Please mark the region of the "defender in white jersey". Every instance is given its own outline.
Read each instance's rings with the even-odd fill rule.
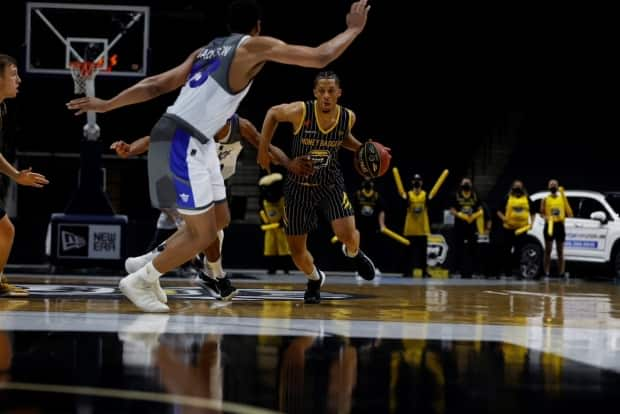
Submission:
[[[235,114],[227,121],[226,125],[217,132],[215,136],[220,167],[224,180],[228,179],[235,173],[238,156],[243,148],[242,141],[245,141],[257,149],[260,136],[256,128],[249,120]],[[214,241],[204,252],[205,260],[199,266],[198,280],[216,299],[229,300],[237,293],[236,289],[224,278],[225,274],[222,267],[221,252],[224,236],[223,229],[230,223],[223,223],[217,222],[218,240]],[[171,229],[165,237],[161,238],[152,245],[144,255],[126,258],[125,268],[128,273],[133,273],[146,264],[165,249],[165,245],[178,231],[184,223],[175,209],[162,209],[157,225],[156,235],[160,233],[161,222],[169,223]],[[297,157],[291,160],[286,155],[280,148],[271,145],[270,150],[274,163],[284,166],[291,173],[301,176],[310,175],[313,171],[312,163],[305,157]],[[150,144],[150,135],[136,140],[129,144],[123,141],[115,141],[110,147],[122,158],[140,155],[148,151]]]
[[[77,110],[76,115],[88,111],[104,112],[151,99],[184,86],[178,98],[156,125],[151,136],[151,149],[149,153],[149,177],[152,203],[157,207],[177,207],[183,216],[186,224],[180,235],[170,242],[165,250],[151,262],[122,280],[119,285],[122,292],[138,307],[148,312],[167,312],[169,308],[158,299],[160,275],[189,260],[217,239],[216,208],[211,208],[216,201],[226,202],[219,189],[223,187],[223,178],[217,166],[217,157],[213,135],[235,111],[247,92],[254,78],[268,61],[311,68],[323,68],[343,53],[365,27],[369,7],[366,0],[355,1],[346,17],[347,29],[318,47],[290,45],[273,37],[260,36],[260,19],[258,5],[252,0],[237,0],[229,7],[229,28],[233,34],[227,37],[217,39],[193,53],[180,65],[164,73],[146,78],[107,101],[92,97],[79,98],[68,103],[68,108]],[[211,188],[211,191],[194,190],[198,188]],[[229,214],[227,207],[219,212]]]

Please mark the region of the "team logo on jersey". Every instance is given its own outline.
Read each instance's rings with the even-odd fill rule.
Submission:
[[[323,168],[328,166],[331,156],[330,151],[326,150],[312,150],[309,154],[311,160],[315,169]]]
[[[179,195],[179,196],[183,202],[188,202],[189,199],[189,195],[187,194],[183,193]]]

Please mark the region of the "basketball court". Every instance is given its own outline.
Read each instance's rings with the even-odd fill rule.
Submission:
[[[229,302],[216,300],[191,277],[166,276],[161,279],[171,312],[164,314],[144,314],[118,291],[119,279],[110,269],[121,269],[128,250],[128,216],[115,213],[106,195],[96,113],[86,114],[80,150],[80,186],[64,211],[51,214],[45,250],[54,268],[98,269],[74,274],[8,272],[11,283],[29,289],[29,297],[0,296],[0,412],[85,413],[326,413],[496,412],[512,413],[616,410],[620,405],[620,285],[608,279],[546,279],[542,280],[490,279],[416,279],[388,273],[367,282],[349,272],[328,272],[319,305],[304,304],[305,276],[295,272],[289,275],[267,275],[264,270],[227,270],[240,293]],[[46,3],[28,2],[26,8],[25,71],[32,75],[73,77],[74,93],[95,96],[95,81],[103,77],[136,80],[149,74],[150,8],[141,6]],[[434,246],[443,264],[446,243],[443,237]]]
[[[12,363],[0,382],[2,407],[40,410],[44,412],[134,412],[142,409],[151,412],[277,412],[330,412],[495,411],[510,412],[567,409],[618,402],[617,383],[620,378],[620,288],[607,282],[563,281],[528,282],[505,280],[413,280],[387,275],[375,282],[360,282],[352,275],[328,276],[321,305],[303,305],[304,280],[301,275],[268,276],[263,273],[237,273],[234,282],[242,291],[232,302],[215,301],[191,281],[174,277],[161,281],[169,297],[170,315],[143,314],[118,293],[116,277],[16,275],[12,280],[32,290],[29,298],[0,298],[0,330],[12,339]]]

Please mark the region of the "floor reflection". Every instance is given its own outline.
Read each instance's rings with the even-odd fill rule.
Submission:
[[[194,413],[247,412],[247,406],[289,413],[339,413],[490,412],[515,413],[586,409],[620,402],[618,386],[620,375],[563,358],[551,353],[502,342],[407,339],[364,339],[335,336],[256,336],[165,333],[168,315],[144,315],[137,330],[130,326],[120,333],[0,332],[0,412],[105,412]],[[20,391],[15,384],[39,384],[40,388]],[[46,386],[70,386],[64,391],[46,390]],[[104,390],[88,396],[87,389]]]

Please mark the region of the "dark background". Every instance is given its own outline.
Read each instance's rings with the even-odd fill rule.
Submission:
[[[610,41],[611,27],[604,21],[605,12],[540,7],[516,2],[497,7],[373,0],[367,29],[331,67],[342,77],[342,104],[356,111],[358,120],[353,133],[362,140],[373,138],[392,148],[393,161],[407,182],[414,171],[423,174],[429,187],[445,167],[452,171],[434,211],[435,219],[461,176],[467,172],[477,148],[495,136],[512,133],[518,142],[488,201],[492,206],[503,196],[512,178],[521,177],[532,192],[542,189],[549,177],[558,177],[567,187],[598,190],[619,189],[616,172],[617,100],[613,93]],[[23,82],[17,99],[8,101],[9,119],[3,150],[9,159],[15,151],[78,152],[84,120],[75,118],[63,104],[73,97],[71,77],[30,75],[23,68],[25,49],[25,1],[11,1],[1,4],[0,51],[19,58]],[[151,6],[150,75],[178,65],[191,52],[224,32],[226,0],[174,1],[135,1],[131,4]],[[78,160],[21,156],[20,167],[32,166],[49,177],[52,183],[42,190],[20,188],[16,245],[11,258],[12,263],[36,263],[45,261],[42,242],[50,213],[63,211],[76,185]],[[343,30],[349,0],[263,1],[263,32],[291,43],[317,45]],[[136,254],[147,244],[157,212],[149,207],[144,160],[124,161],[110,159],[103,162],[109,171],[108,187],[120,214],[128,214],[134,228],[129,254]],[[258,77],[238,112],[260,127],[264,114],[272,104],[312,98],[312,82],[316,70],[269,63]],[[98,117],[104,147],[120,137],[129,140],[145,135],[175,97],[174,93],[147,103],[124,108]],[[225,265],[244,267],[256,264],[263,246],[258,228],[235,222],[231,234],[238,232],[258,242],[256,256],[225,255]],[[390,176],[378,181],[390,207],[387,225],[400,230],[404,215]],[[97,77],[97,94],[108,98],[137,80]],[[329,231],[325,231],[315,246],[333,268],[342,266],[327,242]],[[350,191],[356,187],[360,179],[352,172],[350,154],[341,157]],[[286,136],[281,130],[275,142],[286,149]],[[227,240],[226,252],[234,252],[234,237]]]

